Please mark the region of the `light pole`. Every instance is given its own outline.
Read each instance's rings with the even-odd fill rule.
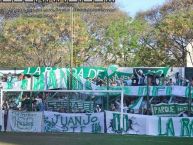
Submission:
[[[74,31],[73,33],[74,29],[74,21],[73,23],[74,20],[73,7],[70,7],[70,11],[71,21],[71,37],[70,52],[70,76],[69,85],[69,89],[72,90],[72,75],[73,71],[72,73],[73,61],[73,35]]]

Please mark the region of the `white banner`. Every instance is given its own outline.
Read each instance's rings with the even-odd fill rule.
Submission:
[[[25,132],[41,132],[42,128],[42,114],[43,116],[42,112],[28,112],[14,111],[10,110],[9,113],[8,118],[8,122],[7,131]]]
[[[142,115],[141,114],[139,119],[139,115],[133,114],[129,114],[125,113],[123,116],[123,129],[121,129],[121,125],[120,122],[121,118],[121,114],[118,112],[116,112],[106,111],[106,117],[107,133],[115,133],[132,134],[146,134],[146,116]]]
[[[45,111],[44,114],[44,132],[80,132],[99,133],[104,133],[104,113],[70,113],[63,113],[51,112]]]
[[[123,126],[122,130],[120,124],[121,118],[120,120],[121,116],[119,112],[114,112],[106,111],[106,117],[107,133],[114,133],[133,134],[139,134],[152,135],[159,136],[157,135],[166,136],[172,136],[189,137],[193,137],[193,117],[185,117],[179,118],[181,117],[164,117],[150,116],[131,114],[124,114],[123,117]]]
[[[187,97],[188,95],[188,89],[190,88],[183,86],[148,86],[150,87],[144,86],[124,86],[123,88],[124,94],[126,94],[130,96],[146,96],[147,94],[147,88],[149,91],[149,96],[155,96],[153,97],[160,96],[172,96]],[[119,87],[112,87],[110,88],[115,90],[119,88],[120,90],[121,88]]]
[[[148,135],[154,135],[171,136],[188,137],[193,137],[193,117],[181,117],[183,118],[177,117],[148,117],[148,122],[149,126],[151,126],[148,132]]]
[[[187,87],[183,86],[173,86],[172,89],[172,95],[175,96],[180,96],[185,97],[186,95],[186,93]]]
[[[0,132],[4,131],[4,111],[3,110],[1,111],[0,109]]]

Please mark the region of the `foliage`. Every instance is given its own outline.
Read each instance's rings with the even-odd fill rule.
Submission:
[[[64,4],[24,4],[20,5],[16,4],[4,4],[0,5],[0,13],[4,18],[0,28],[0,65],[3,66],[56,66],[69,66],[70,61],[71,47],[72,49],[71,41],[73,36],[73,56],[72,60],[74,66],[84,65],[107,66],[111,64],[117,64],[120,66],[186,66],[186,57],[192,53],[187,50],[187,45],[192,43],[193,39],[193,26],[192,22],[193,16],[193,0],[167,0],[162,6],[158,6],[144,12],[139,12],[135,18],[132,18],[118,9],[114,4],[73,4],[70,6],[77,10],[74,12],[73,29],[72,28],[72,18],[69,11],[69,7]],[[112,10],[108,12],[97,11],[78,11],[78,9],[108,9]],[[30,9],[31,7],[34,11],[25,11],[25,8]],[[49,11],[51,9],[54,11]]]
[[[193,28],[192,21],[193,15],[192,10],[193,4],[191,0],[184,0],[186,1],[178,0],[170,0],[163,5],[152,9],[145,12],[141,12],[137,15],[136,19],[143,19],[149,24],[149,28],[145,30],[146,34],[141,36],[141,40],[142,40],[139,54],[137,53],[138,59],[139,59],[140,54],[143,54],[141,59],[144,60],[145,57],[149,58],[154,56],[154,59],[148,60],[145,65],[161,66],[165,65],[174,66],[186,66],[186,56],[192,53],[187,50],[187,44],[192,43],[193,37],[192,32],[193,34]],[[151,55],[149,55],[150,52],[146,51],[145,48],[151,52]],[[144,56],[146,52],[148,55]],[[140,59],[138,63],[140,65]],[[152,51],[153,49],[156,51]]]
[[[13,65],[15,60],[19,60],[19,64],[16,63],[15,65],[24,66],[26,65],[31,66],[46,66],[65,65],[69,64],[70,54],[70,49],[71,49],[70,45],[72,38],[72,30],[70,20],[71,18],[69,13],[61,14],[49,15],[45,16],[43,12],[33,17],[22,16],[15,19],[6,20],[3,30],[3,35],[7,41],[4,51],[9,52],[8,54],[13,60]],[[76,52],[75,58],[87,43],[88,35],[84,26],[84,22],[77,17],[76,19],[77,23],[74,26],[74,33],[76,33],[76,38],[74,38],[74,48]]]

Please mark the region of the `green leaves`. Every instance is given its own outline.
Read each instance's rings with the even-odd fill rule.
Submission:
[[[64,66],[70,63],[69,59],[70,51],[69,43],[70,45],[72,38],[72,31],[71,18],[69,13],[61,14],[55,13],[55,15],[51,15],[48,17],[45,15],[41,15],[37,17],[35,16],[30,17],[26,16],[22,16],[14,19],[6,20],[4,25],[2,37],[8,40],[4,45],[6,45],[7,49],[6,51],[9,51],[9,57],[19,57],[14,59],[23,60],[14,65],[21,66],[25,66],[30,64],[30,66],[47,66],[60,65]],[[75,13],[76,22],[73,27],[74,31],[74,52],[75,50],[74,59],[75,59],[79,53],[85,47],[87,47],[88,39],[89,38],[84,22]],[[11,61],[8,57],[4,57],[4,61]],[[81,58],[79,64],[83,62]]]

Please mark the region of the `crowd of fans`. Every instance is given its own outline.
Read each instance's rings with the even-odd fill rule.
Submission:
[[[175,73],[175,76],[166,76],[163,74],[159,75],[161,74],[152,73],[150,74],[144,74],[142,70],[138,70],[133,73],[133,75],[129,76],[120,77],[116,77],[116,75],[111,77],[107,80],[107,78],[103,79],[97,77],[93,79],[89,78],[87,78],[83,81],[82,79],[82,84],[85,80],[85,83],[91,83],[88,85],[104,86],[142,86],[146,85],[153,86],[171,86],[175,85],[180,86],[184,86],[193,85],[193,78],[191,79],[187,79],[182,77],[179,72]],[[20,81],[24,79],[28,79],[32,76],[20,74],[13,74],[9,73],[7,74],[3,74],[3,76],[0,76],[0,83],[5,82],[9,83],[13,83],[17,81]]]
[[[193,77],[191,80],[187,79],[184,78],[179,75],[179,73],[178,71],[175,75],[175,77],[164,76],[164,74],[159,75],[155,73],[149,74],[143,74],[143,71],[139,70],[139,71],[134,73],[133,75],[124,77],[116,77],[118,78],[113,77],[109,78],[108,82],[107,83],[107,78],[103,80],[104,79],[96,78],[92,79],[88,78],[86,79],[88,80],[94,84],[98,86],[108,86],[106,85],[113,86],[143,86],[147,85],[152,86],[174,86],[172,85],[181,86],[188,86],[189,84],[193,85]]]
[[[171,86],[175,85],[182,86],[186,86],[190,85],[193,86],[193,79],[189,80],[181,77],[178,72],[175,75],[175,77],[167,77],[163,75],[165,74],[158,75],[155,73],[147,74],[146,76],[141,70],[137,70],[132,76],[127,76],[126,79],[122,78],[118,78],[116,79],[113,77],[111,78],[107,81],[107,79],[102,79],[98,77],[93,79],[87,78],[86,77],[86,81],[90,82],[95,85],[98,86],[107,86],[107,82],[109,83],[109,86],[143,86],[149,84],[147,85],[154,86]],[[5,110],[9,109],[25,111],[42,111],[49,110],[48,105],[48,99],[46,96],[40,95],[33,97],[29,95],[24,95],[20,100],[20,101],[12,99],[6,100],[3,103],[3,109]],[[143,101],[137,111],[131,108],[132,104],[136,101],[136,98],[130,96],[130,100],[124,100],[124,112],[130,113],[134,113],[147,114],[147,103],[146,99],[143,99]],[[165,97],[161,96],[163,97],[158,97],[150,99],[150,103],[152,104],[167,103],[186,103],[189,101],[185,98],[177,97],[173,97],[170,101],[170,97]],[[1,76],[0,79],[0,83],[3,82],[10,82],[19,81],[23,79],[27,79],[31,76],[26,76],[22,74],[16,75],[9,73],[9,74]],[[86,113],[86,110],[79,108],[75,111],[72,111],[72,108],[68,107],[60,107],[56,110],[52,110],[50,111],[55,111],[63,113]],[[112,111],[117,111],[119,112],[121,108],[120,105],[120,100],[114,100],[109,103],[109,107],[108,109]],[[93,112],[100,112],[106,109],[102,104],[102,102],[98,103],[95,103],[93,107]],[[54,99],[57,100],[57,98]]]
[[[23,98],[20,98],[20,100],[18,100],[19,98],[18,97],[8,96],[6,98],[3,103],[3,107],[2,107],[4,110],[7,109],[23,111],[45,111],[47,106],[46,98],[37,96],[36,98],[30,97],[30,95],[26,95],[28,94],[25,95],[21,97]]]

